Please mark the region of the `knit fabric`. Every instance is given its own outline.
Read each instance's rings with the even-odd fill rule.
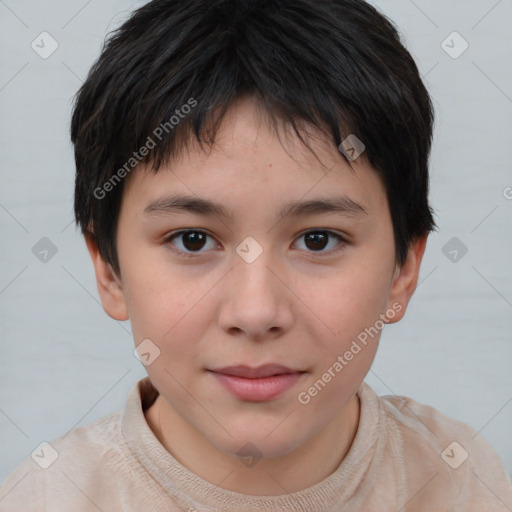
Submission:
[[[276,496],[250,496],[229,491],[201,479],[178,462],[157,439],[147,423],[144,412],[154,401],[158,393],[147,377],[138,382],[129,393],[125,410],[114,413],[87,426],[74,429],[50,443],[40,460],[51,460],[51,447],[58,453],[57,459],[45,470],[29,456],[10,474],[0,489],[0,511],[47,512],[160,512],[212,512],[325,512],[329,511],[358,512],[473,512],[512,512],[512,485],[501,461],[489,444],[469,426],[446,416],[435,409],[406,397],[392,396],[379,397],[364,381],[359,388],[360,416],[358,430],[348,453],[334,473],[316,485],[298,492]]]

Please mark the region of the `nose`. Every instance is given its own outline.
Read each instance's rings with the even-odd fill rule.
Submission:
[[[257,341],[277,338],[290,329],[293,322],[293,300],[295,296],[286,285],[286,275],[264,251],[255,261],[249,263],[238,256],[234,258],[234,266],[227,276],[223,283],[222,296],[222,303],[219,313],[219,322],[222,329],[229,334]]]

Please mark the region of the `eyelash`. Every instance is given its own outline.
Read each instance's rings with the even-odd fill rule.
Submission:
[[[336,248],[328,251],[305,251],[316,256],[321,256],[325,254],[332,255],[344,249],[347,242],[346,239],[337,233],[326,229],[311,229],[300,234],[297,238],[298,239],[312,233],[323,233],[329,235],[327,236],[337,238],[340,242]],[[185,230],[182,230],[172,233],[165,238],[165,243],[170,243],[172,251],[186,257],[190,257],[192,258],[200,256],[202,253],[201,251],[191,252],[186,252],[174,247],[171,242],[180,236],[189,233],[201,233],[213,239],[214,237],[204,230],[198,229],[189,229]]]

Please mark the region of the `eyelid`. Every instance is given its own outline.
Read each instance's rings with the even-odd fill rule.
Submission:
[[[328,228],[322,228],[318,227],[320,228],[309,228],[304,230],[297,235],[296,238],[298,238],[306,234],[313,232],[325,232],[331,235],[334,235],[346,241],[349,239],[348,235],[342,232]]]

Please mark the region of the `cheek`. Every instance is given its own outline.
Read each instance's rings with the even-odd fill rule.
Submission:
[[[309,414],[325,421],[334,416],[337,410],[332,404],[343,404],[354,394],[371,367],[376,354],[380,337],[384,324],[379,316],[385,312],[386,305],[384,287],[378,285],[371,275],[366,273],[359,275],[353,274],[351,279],[342,279],[332,283],[327,293],[310,295],[311,304],[315,304],[315,313],[322,321],[316,320],[312,315],[311,339],[315,340],[313,372],[296,397],[299,407],[305,407]]]
[[[197,356],[200,341],[204,336],[205,327],[213,322],[211,303],[209,292],[215,284],[215,279],[205,278],[195,280],[184,274],[159,272],[155,266],[150,272],[126,272],[126,289],[127,305],[136,346],[148,338],[160,349],[159,365],[182,373],[182,369],[189,367],[191,360],[201,364],[200,357]],[[151,369],[147,366],[148,374]]]
[[[166,265],[161,250],[150,250],[142,243],[137,244],[132,242],[122,255],[120,249],[120,260],[123,271],[123,290],[136,342],[141,336],[158,339],[180,319],[186,306],[188,295],[193,292],[193,286],[184,284],[184,277],[178,274],[174,275],[170,271],[170,265]]]
[[[387,281],[378,270],[362,268],[345,273],[340,273],[321,283],[316,283],[315,287],[311,289],[311,283],[303,283],[305,288],[309,286],[307,294],[307,305],[314,325],[318,327],[317,336],[322,330],[325,339],[329,339],[340,348],[357,336],[362,330],[375,324],[381,314],[385,312],[388,296],[388,285]]]

